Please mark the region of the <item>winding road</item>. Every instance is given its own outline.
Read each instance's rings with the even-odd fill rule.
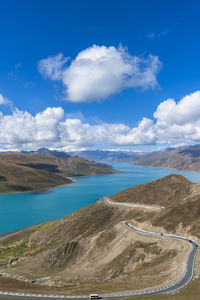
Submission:
[[[158,232],[144,231],[146,230],[139,229],[130,224],[129,221],[122,221],[123,225],[129,229],[140,234],[156,236],[162,238],[170,238],[180,240],[190,243],[190,250],[187,257],[185,265],[184,271],[181,277],[168,285],[158,288],[153,288],[147,291],[133,292],[116,293],[112,293],[101,295],[101,298],[107,299],[110,298],[122,298],[132,296],[143,296],[161,294],[167,294],[172,293],[182,288],[186,285],[192,280],[194,273],[194,269],[196,256],[199,248],[199,244],[194,241],[184,237],[175,235],[165,234]],[[53,295],[27,294],[29,293],[18,293],[6,292],[0,291],[0,297],[27,299],[40,299],[38,300],[47,299],[47,300],[54,299],[90,299],[89,295],[77,296]],[[152,210],[156,210],[160,211],[165,208],[157,206],[144,205],[133,203],[127,203],[113,202],[108,196],[104,198],[110,205],[126,206],[129,207],[142,208]]]

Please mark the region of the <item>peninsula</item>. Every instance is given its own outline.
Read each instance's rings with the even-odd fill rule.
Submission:
[[[69,177],[106,174],[113,174],[118,172],[111,167],[110,165],[98,163],[81,158],[71,156],[63,152],[53,151],[47,151],[43,149],[38,152],[30,152],[22,153],[18,152],[14,153],[12,152],[0,153],[0,193],[23,192],[29,192],[38,191],[72,183],[74,182]]]

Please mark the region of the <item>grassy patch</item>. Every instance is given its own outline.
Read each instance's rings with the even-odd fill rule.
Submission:
[[[0,262],[5,262],[9,261],[9,259],[13,258],[20,257],[24,256],[28,254],[33,254],[34,253],[29,253],[30,251],[30,249],[28,247],[28,242],[17,242],[10,244],[7,246],[1,246],[0,249]]]
[[[19,233],[19,235],[14,237],[15,238],[8,239],[7,243],[2,243],[0,246],[0,263],[8,262],[10,258],[23,257],[27,255],[34,255],[42,250],[43,249],[35,248],[29,248],[28,245],[29,237],[32,232],[40,231],[45,229],[49,227],[57,221],[52,221],[50,222],[44,223],[34,228],[27,233],[25,234]]]
[[[53,224],[57,222],[56,220],[54,221],[52,221],[44,223],[38,226],[33,230],[35,231],[40,231],[48,228],[53,225]]]

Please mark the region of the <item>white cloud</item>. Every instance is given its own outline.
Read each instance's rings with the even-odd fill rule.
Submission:
[[[16,110],[10,115],[4,115],[0,112],[0,144],[1,146],[9,149],[15,147],[20,149],[27,148],[32,148],[40,146],[42,147],[47,145],[48,147],[51,143],[55,143],[59,141],[59,134],[58,130],[59,122],[62,118],[64,114],[62,108],[48,108],[44,111],[33,116],[28,112],[24,111]]]
[[[193,93],[184,97],[177,103],[176,103],[174,99],[168,99],[160,104],[154,114],[154,117],[156,120],[155,128],[157,132],[158,142],[162,143],[165,142],[170,142],[177,141],[175,142],[190,141],[200,141],[200,90]]]
[[[60,139],[59,134],[59,121],[64,117],[64,113],[63,109],[59,107],[57,108],[53,107],[55,108],[48,108],[44,111],[42,113],[38,113],[35,117],[36,130],[35,137],[36,141],[41,142],[46,142],[44,141],[51,142],[57,141]]]
[[[200,118],[200,90],[195,92],[182,98],[177,104],[173,99],[168,99],[160,104],[154,114],[154,116],[157,120],[158,125],[168,125],[173,124],[180,125],[197,122]]]
[[[0,95],[0,105],[10,105],[11,103],[12,102],[1,94]]]
[[[200,142],[200,91],[196,92],[186,96],[176,103],[174,99],[168,99],[165,101],[161,102],[154,114],[154,119],[144,118],[138,123],[138,126],[132,128],[122,123],[101,123],[92,125],[77,117],[67,117],[62,108],[58,107],[48,108],[34,116],[28,112],[16,110],[10,115],[4,115],[0,112],[0,148],[9,149],[35,149],[41,147],[47,147],[61,149],[83,149],[91,147],[99,148],[141,145],[168,144],[189,143]]]
[[[163,31],[162,31],[158,33],[152,32],[147,34],[147,38],[151,38],[151,39],[155,38],[159,38],[166,35],[171,31],[169,30],[165,30]]]
[[[68,60],[68,58],[65,58],[62,53],[58,53],[57,55],[48,57],[47,59],[43,59],[38,62],[38,69],[39,71],[43,76],[52,80],[62,80],[62,75],[63,67],[66,63]]]
[[[67,99],[72,102],[90,102],[108,98],[110,96],[119,92],[125,88],[133,88],[140,87],[145,89],[155,87],[157,84],[156,76],[161,67],[161,62],[157,56],[150,55],[145,58],[141,56],[132,56],[128,53],[127,49],[121,46],[117,48],[113,46],[108,47],[93,45],[93,46],[84,50],[79,53],[69,66],[65,66],[68,59],[64,57],[61,53],[55,56],[51,56],[46,59],[41,60],[38,64],[38,70],[43,76],[52,80],[60,80],[66,89]]]

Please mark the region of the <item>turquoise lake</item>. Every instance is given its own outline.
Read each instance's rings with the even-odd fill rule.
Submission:
[[[83,207],[91,204],[106,195],[111,195],[129,187],[161,178],[162,177],[174,173],[181,174],[190,180],[196,182],[200,182],[200,173],[183,171],[177,171],[161,168],[138,167],[128,164],[112,164],[113,168],[126,172],[126,173],[111,175],[103,175],[73,178],[77,182],[74,184],[42,192],[34,193],[2,194],[0,196],[0,233],[4,233],[42,222],[63,217]]]

